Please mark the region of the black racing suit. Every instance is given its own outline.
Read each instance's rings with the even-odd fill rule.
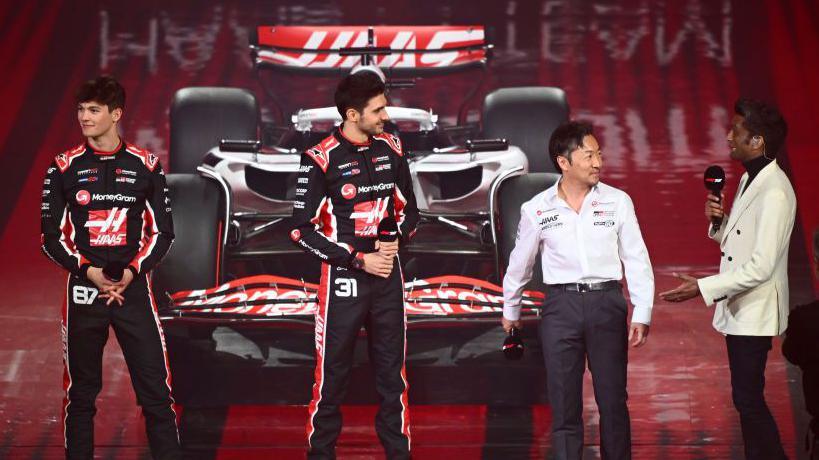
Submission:
[[[179,440],[171,389],[171,380],[163,336],[148,274],[167,252],[173,240],[172,217],[164,173],[156,156],[135,146],[122,142],[114,152],[97,152],[85,143],[56,156],[48,170],[44,184],[41,208],[42,248],[46,255],[69,272],[62,315],[65,395],[63,413],[66,452],[67,458],[93,458],[93,417],[96,412],[95,400],[102,386],[102,353],[108,337],[109,326],[113,328],[126,360],[138,401],[145,415],[148,438],[153,457],[158,459],[179,458]],[[124,304],[107,306],[98,289],[86,276],[89,266],[103,268],[110,264],[119,265],[132,271],[134,278],[124,293]]]
[[[395,218],[403,245],[411,237],[419,218],[408,164],[398,137],[386,133],[371,137],[367,143],[352,143],[338,130],[302,155],[293,214],[296,226],[291,232],[291,239],[308,253],[316,256],[322,263],[315,333],[317,363],[307,430],[310,458],[333,458],[336,441],[341,428],[340,406],[346,391],[356,338],[362,326],[366,326],[371,360],[376,374],[376,387],[382,401],[376,418],[376,430],[388,458],[409,458],[410,436],[406,376],[404,367],[406,327],[401,269],[397,256],[390,277],[383,279],[360,270],[362,254],[374,251],[379,221],[388,216]]]

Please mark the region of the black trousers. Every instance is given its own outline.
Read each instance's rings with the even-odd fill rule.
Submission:
[[[319,307],[316,316],[316,366],[312,400],[309,406],[307,433],[309,447],[308,458],[335,459],[335,445],[342,426],[341,406],[348,384],[356,339],[362,326],[367,330],[369,354],[376,376],[376,389],[380,397],[380,405],[375,421],[376,431],[389,459],[402,459],[410,457],[409,409],[407,395],[408,387],[404,365],[406,349],[406,318],[403,301],[403,282],[397,257],[392,273],[386,280],[360,271],[323,264],[319,293]]]
[[[776,423],[765,401],[764,394],[765,377],[764,375],[768,352],[772,347],[772,336],[746,336],[726,335],[726,342],[731,374],[732,396],[734,405],[740,416],[746,459],[751,460],[774,460],[786,458],[781,442]]]
[[[593,378],[593,386],[600,417],[601,457],[606,460],[631,459],[630,419],[627,404],[627,305],[620,289],[580,293],[551,290],[548,294],[544,306],[541,328],[542,345],[547,373],[548,395],[553,414],[552,429],[552,445],[555,458],[561,460],[582,459],[584,428],[582,417],[583,399],[583,377],[587,362]]]
[[[65,395],[63,413],[66,457],[70,459],[93,459],[95,400],[102,387],[102,364],[103,350],[108,338],[109,328],[113,328],[125,358],[138,403],[142,407],[150,449],[154,459],[176,459],[181,457],[176,419],[171,392],[171,379],[165,349],[163,332],[156,313],[156,306],[149,283],[144,276],[137,277],[124,292],[125,303],[121,306],[114,304],[107,306],[94,285],[88,281],[69,276],[63,313],[62,324],[64,355],[64,383]]]

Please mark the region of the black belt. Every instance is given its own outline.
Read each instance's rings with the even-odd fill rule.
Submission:
[[[547,290],[556,290],[576,292],[581,292],[579,293],[594,291],[615,290],[620,290],[622,287],[621,282],[612,280],[610,281],[591,283],[580,283],[558,284],[547,284]]]

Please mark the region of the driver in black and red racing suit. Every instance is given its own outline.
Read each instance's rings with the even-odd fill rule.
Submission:
[[[42,251],[68,273],[62,316],[65,396],[63,410],[64,437],[67,459],[89,459],[93,457],[95,400],[102,387],[102,357],[111,327],[114,331],[125,358],[137,399],[145,418],[147,435],[153,459],[181,459],[178,429],[164,338],[150,281],[149,273],[168,251],[174,236],[170,204],[164,173],[156,156],[121,139],[116,129],[125,105],[125,90],[112,77],[100,77],[82,84],[77,93],[77,117],[87,141],[55,157],[48,169],[44,183],[41,207]]]
[[[296,224],[289,235],[295,243],[321,261],[321,274],[315,330],[316,358],[315,378],[307,428],[308,458],[335,458],[335,444],[341,429],[340,407],[348,384],[356,338],[363,325],[367,331],[370,359],[376,374],[376,386],[381,402],[376,418],[376,431],[389,459],[410,458],[410,433],[405,365],[406,343],[406,317],[402,274],[397,252],[399,244],[405,244],[413,234],[419,218],[408,164],[399,137],[384,132],[383,125],[387,121],[385,87],[379,76],[369,71],[361,71],[343,78],[336,91],[335,101],[344,121],[334,133],[303,154],[297,184],[293,215]],[[391,243],[378,241],[379,223],[386,218],[395,218],[400,239]]]

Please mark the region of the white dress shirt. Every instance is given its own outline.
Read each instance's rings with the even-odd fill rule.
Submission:
[[[507,320],[519,320],[522,290],[530,280],[535,259],[540,249],[544,284],[557,284],[622,280],[624,267],[633,308],[632,322],[650,324],[654,295],[654,278],[647,250],[640,231],[632,201],[625,192],[599,182],[585,198],[578,214],[557,194],[559,181],[554,185],[522,205],[520,222],[515,244],[503,282],[504,305],[503,314]]]

